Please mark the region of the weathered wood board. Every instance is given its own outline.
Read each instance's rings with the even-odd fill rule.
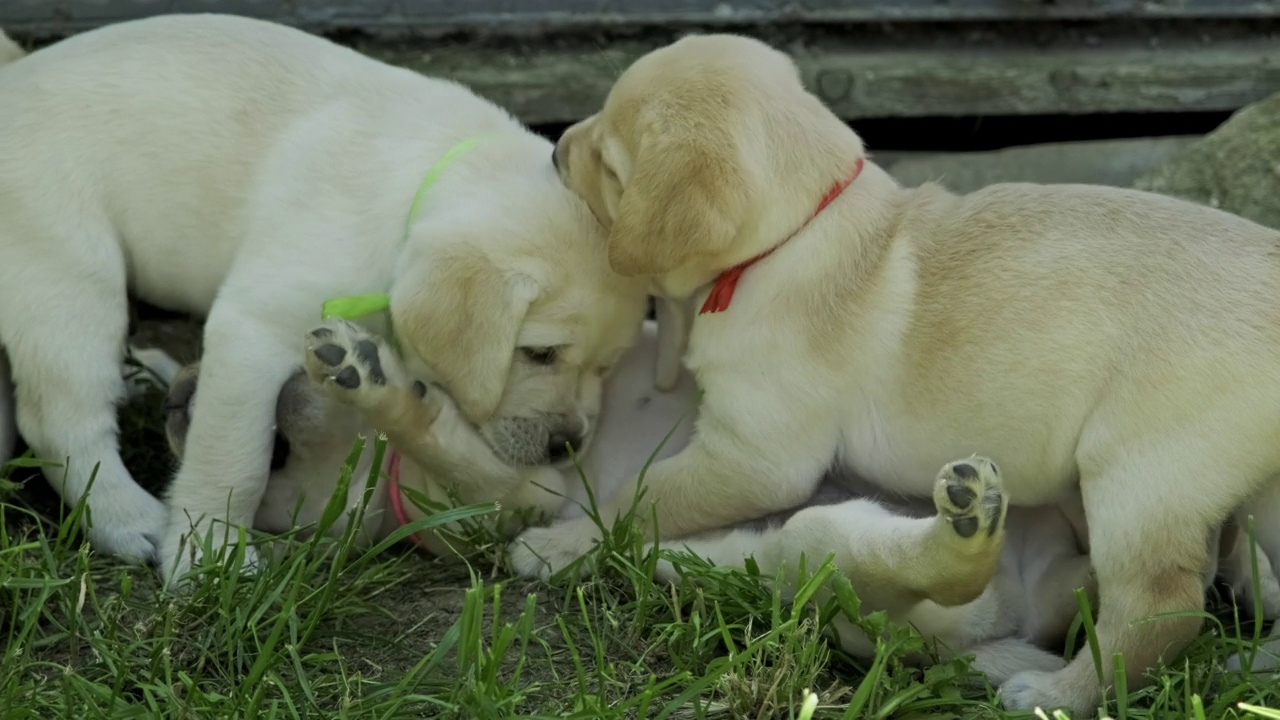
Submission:
[[[537,33],[548,30],[628,25],[740,24],[1027,20],[1067,20],[1125,18],[1280,18],[1280,0],[0,0],[0,24],[14,29],[69,30],[165,12],[223,12],[251,15],[322,30],[349,28],[368,29],[413,27],[416,31],[441,34],[470,30]]]
[[[1231,110],[1280,91],[1280,41],[1247,39],[1218,42],[1209,47],[1117,43],[1109,46],[1042,49],[1027,47],[864,50],[835,43],[799,43],[787,48],[795,58],[807,83],[843,118],[856,118]],[[378,42],[356,42],[356,48],[413,70],[456,79],[506,107],[527,123],[569,122],[596,111],[618,73],[654,43],[617,41],[598,47],[499,47],[455,45],[428,51]]]

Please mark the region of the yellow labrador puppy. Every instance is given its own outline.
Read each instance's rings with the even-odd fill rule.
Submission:
[[[100,28],[44,48],[0,70],[0,338],[16,387],[16,427],[41,457],[70,463],[45,475],[68,504],[92,486],[90,542],[101,552],[157,558],[166,577],[180,577],[190,561],[188,536],[215,528],[213,546],[224,543],[226,525],[250,525],[266,489],[277,391],[300,368],[300,339],[318,320],[323,301],[338,295],[390,294],[390,324],[410,369],[445,386],[490,450],[509,466],[541,465],[561,458],[590,431],[584,419],[599,398],[602,370],[638,330],[646,301],[644,281],[623,279],[608,268],[604,232],[583,202],[561,185],[550,163],[551,144],[464,87],[390,66],[295,29],[236,16],[163,16]],[[194,414],[167,508],[136,485],[119,458],[115,421],[129,294],[155,305],[206,316],[199,410]]]
[[[1147,683],[1147,670],[1178,653],[1198,633],[1199,618],[1184,616],[1141,622],[1155,615],[1199,610],[1212,529],[1240,507],[1259,516],[1259,542],[1274,563],[1280,556],[1280,234],[1229,214],[1152,194],[1092,186],[997,185],[963,197],[932,184],[906,190],[867,158],[860,138],[805,90],[790,58],[752,39],[721,35],[689,37],[640,59],[620,77],[600,113],[568,129],[555,150],[560,174],[609,228],[609,262],[620,274],[649,276],[660,295],[703,303],[692,323],[687,360],[705,394],[695,435],[684,451],[648,470],[646,495],[664,539],[700,532],[803,501],[833,461],[904,494],[928,495],[938,466],[978,450],[1000,464],[1011,504],[1045,505],[1081,492],[1100,595],[1101,682],[1087,652],[1062,670],[1018,672],[1001,689],[1009,708],[1059,707],[1090,714],[1113,681],[1111,656],[1123,653],[1129,688]],[[524,573],[554,568],[589,550],[599,534],[590,523],[576,521],[524,533],[511,552]]]

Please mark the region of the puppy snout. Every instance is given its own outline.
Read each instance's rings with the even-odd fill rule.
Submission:
[[[555,463],[570,459],[570,446],[576,454],[582,448],[583,438],[581,434],[574,432],[557,431],[550,435],[548,443],[548,457],[550,462]]]

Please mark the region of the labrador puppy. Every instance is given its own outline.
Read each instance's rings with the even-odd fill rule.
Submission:
[[[355,437],[385,433],[390,443],[356,538],[366,544],[385,538],[402,523],[392,510],[389,474],[392,454],[402,454],[398,467],[398,484],[439,504],[498,502],[502,510],[572,517],[582,515],[590,504],[585,479],[596,492],[608,492],[645,466],[653,454],[671,455],[686,443],[692,426],[681,417],[696,410],[697,391],[691,376],[683,372],[669,392],[654,392],[652,378],[657,353],[656,326],[646,322],[638,342],[608,372],[600,404],[587,412],[592,439],[573,460],[537,466],[510,467],[497,457],[476,429],[465,421],[452,399],[437,386],[413,377],[395,351],[381,338],[352,323],[331,320],[309,332],[303,370],[290,378],[278,394],[270,479],[254,520],[255,528],[276,533],[316,523],[336,489],[340,470],[350,455]],[[183,458],[199,391],[200,362],[178,369],[170,383],[166,411],[166,434],[174,456]],[[329,531],[340,536],[363,497],[374,453],[368,445],[356,467],[346,503],[348,511]],[[420,548],[443,556],[461,549],[455,540],[433,532],[416,536]],[[423,511],[406,499],[402,503],[408,520],[418,520]]]
[[[1085,185],[1002,184],[960,197],[932,184],[907,190],[867,158],[860,138],[804,88],[795,64],[784,54],[750,38],[718,35],[688,37],[639,59],[617,80],[600,112],[567,130],[554,154],[560,174],[609,229],[610,266],[624,275],[650,277],[659,295],[703,302],[692,324],[686,360],[705,395],[696,431],[686,450],[648,470],[646,498],[663,539],[701,532],[802,501],[833,461],[905,495],[928,495],[932,468],[979,449],[999,464],[1011,504],[1050,505],[1080,492],[1087,521],[1087,545],[1101,592],[1098,634],[1102,658],[1123,654],[1130,689],[1149,683],[1148,669],[1178,654],[1200,630],[1201,582],[1213,529],[1239,507],[1258,518],[1258,541],[1275,568],[1280,552],[1280,233],[1223,212],[1152,194]],[[1110,661],[1097,671],[1087,652],[1059,671],[1019,671],[1000,688],[1010,709],[1066,708],[1077,716],[1092,714],[1114,679]],[[527,574],[544,573],[587,551],[600,536],[593,524],[575,521],[527,531],[511,548],[514,564]]]
[[[492,454],[511,467],[543,465],[562,457],[590,433],[586,418],[599,399],[601,373],[633,340],[646,306],[644,281],[620,277],[608,269],[603,231],[584,203],[561,185],[549,162],[552,145],[464,87],[384,64],[295,29],[240,16],[158,16],[87,32],[33,53],[0,72],[0,338],[16,389],[16,426],[40,457],[69,462],[46,476],[69,504],[81,499],[94,473],[89,540],[101,553],[158,558],[166,579],[180,578],[192,560],[193,538],[207,535],[214,550],[227,541],[230,526],[251,524],[266,490],[279,389],[299,370],[298,339],[316,324],[327,298],[388,293],[390,316],[369,316],[370,328],[394,334],[410,370],[445,387]],[[181,467],[172,483],[168,509],[132,480],[117,451],[115,405],[123,393],[120,375],[129,295],[166,309],[206,316],[199,411],[192,416]]]

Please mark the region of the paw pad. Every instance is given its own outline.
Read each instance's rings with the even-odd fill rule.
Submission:
[[[949,521],[955,533],[962,538],[972,538],[983,532],[987,538],[993,536],[1001,529],[1007,505],[998,469],[994,463],[985,458],[975,456],[964,460],[957,461],[944,466],[939,475],[935,492],[935,501],[939,514]]]

